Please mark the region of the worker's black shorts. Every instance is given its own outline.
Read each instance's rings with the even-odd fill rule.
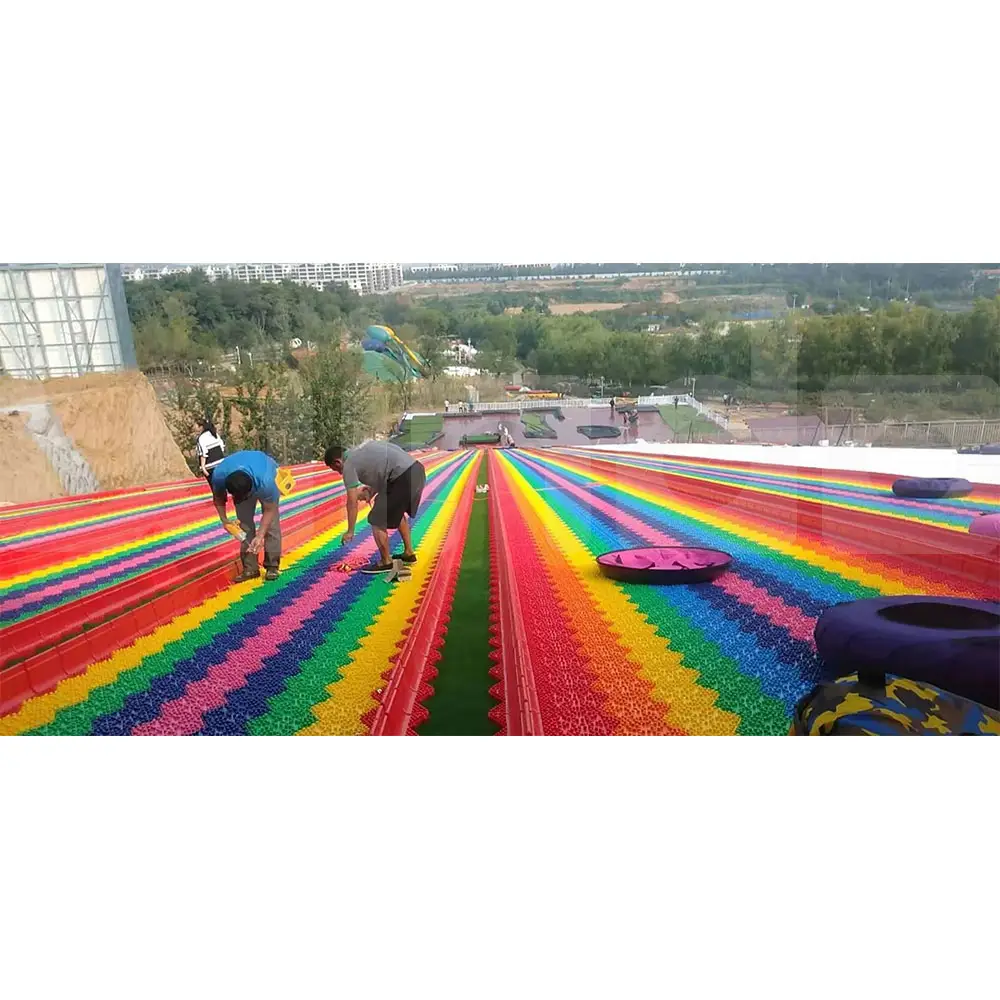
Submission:
[[[378,494],[368,517],[368,523],[372,526],[388,530],[398,528],[404,514],[414,517],[420,504],[426,480],[425,470],[420,462],[416,461],[397,478],[388,482],[387,488]]]

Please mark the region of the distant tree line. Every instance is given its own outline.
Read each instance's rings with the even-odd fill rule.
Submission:
[[[784,290],[789,305],[810,305],[818,312],[831,312],[846,305],[879,304],[908,299],[923,305],[952,301],[970,301],[978,297],[994,297],[1000,290],[997,279],[981,272],[998,268],[998,264],[727,264],[725,277],[706,277],[698,280],[706,291],[719,284],[736,287],[742,285]]]
[[[540,318],[540,335],[528,360],[543,375],[561,373],[583,376],[601,374],[616,380],[665,383],[682,375],[722,375],[741,382],[772,386],[792,386],[805,391],[817,391],[833,381],[858,376],[938,375],[949,372],[979,380],[1000,381],[1000,297],[978,300],[969,312],[955,313],[897,303],[869,313],[798,317],[791,314],[766,324],[731,323],[725,334],[717,323],[691,332],[678,332],[668,336],[610,331],[593,316]]]
[[[160,279],[125,283],[126,297],[140,365],[212,357],[220,352],[278,344],[283,345],[295,338],[320,344],[334,343],[350,325],[363,323],[368,316],[363,299],[345,285],[331,285],[322,291],[289,282],[270,283],[223,280],[210,281],[202,272],[194,272]]]
[[[821,302],[880,303],[908,298],[914,301],[923,295],[925,305],[935,301],[969,301],[978,297],[991,297],[998,292],[997,279],[981,272],[1000,268],[1000,264],[837,264],[790,263],[761,264],[722,263],[573,263],[554,268],[550,265],[523,265],[453,271],[404,271],[407,281],[434,278],[499,279],[596,274],[645,273],[668,271],[702,272],[696,280],[706,291],[715,286],[746,286],[787,292],[789,303],[802,304],[814,299]],[[704,272],[723,272],[715,276]]]
[[[1000,296],[977,299],[966,311],[950,311],[902,301],[828,314],[794,310],[764,324],[723,323],[716,303],[698,301],[654,306],[667,332],[645,332],[651,315],[649,302],[627,303],[619,310],[587,315],[551,316],[544,293],[503,293],[412,302],[404,295],[362,298],[340,285],[321,291],[288,283],[273,284],[209,281],[201,274],[126,285],[141,363],[215,356],[234,347],[269,347],[278,360],[293,337],[334,348],[344,336],[356,344],[370,323],[387,323],[426,359],[432,379],[450,363],[445,353],[450,341],[468,342],[480,350],[475,364],[491,374],[508,377],[525,368],[535,369],[543,380],[603,378],[624,385],[670,384],[689,376],[724,378],[781,393],[815,393],[850,379],[877,386],[879,379],[903,376],[934,377],[952,374],[965,388],[1000,383]],[[922,284],[961,287],[957,265],[844,265],[844,282],[869,274],[873,289],[879,279],[896,286],[901,274],[909,277],[911,295]],[[840,282],[839,265],[827,265],[828,279]],[[524,310],[513,315],[504,311],[515,304]],[[823,265],[787,265],[792,268],[815,268]],[[356,383],[363,383],[359,364]]]

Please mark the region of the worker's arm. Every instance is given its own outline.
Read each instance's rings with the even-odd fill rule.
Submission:
[[[226,498],[224,494],[221,500],[213,495],[213,502],[216,510],[223,525],[227,525]]]
[[[358,498],[359,488],[356,486],[347,489],[346,494],[347,525],[347,529],[342,538],[342,543],[346,543],[353,540],[358,511]]]
[[[260,525],[254,538],[248,547],[249,552],[256,554],[263,548],[268,531],[278,514],[278,503],[274,501],[267,501],[261,498],[262,515]]]

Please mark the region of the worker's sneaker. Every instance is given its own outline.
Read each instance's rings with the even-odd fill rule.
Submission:
[[[367,575],[377,575],[391,572],[394,567],[392,562],[387,563],[371,563],[361,568],[360,572]]]
[[[279,573],[278,568],[268,568],[265,573],[265,581],[274,581],[278,579]]]
[[[245,570],[238,575],[234,582],[239,583],[248,582],[259,578],[260,574],[260,569],[249,571]]]
[[[402,552],[400,553],[394,553],[393,558],[399,560],[404,563],[411,564],[417,561],[416,553],[407,554]]]

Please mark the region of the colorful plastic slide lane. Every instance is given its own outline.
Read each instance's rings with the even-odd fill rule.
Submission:
[[[506,525],[518,613],[500,644],[505,653],[518,645],[521,694],[516,702],[535,709],[513,714],[507,698],[508,721],[545,733],[610,732],[787,733],[793,705],[820,679],[811,635],[818,615],[830,604],[878,595],[920,593],[996,597],[996,588],[947,578],[906,558],[874,557],[864,549],[805,532],[793,519],[786,526],[717,504],[689,502],[668,487],[665,475],[639,486],[573,456],[521,451],[496,454],[490,495]],[[599,575],[593,560],[601,552],[631,546],[674,543],[720,547],[735,557],[733,570],[708,585],[661,587],[614,583]]]
[[[427,457],[428,487],[413,531],[419,557],[411,580],[394,583],[344,570],[344,560],[367,561],[375,550],[367,528],[342,549],[343,514],[335,504],[325,530],[287,554],[279,582],[228,587],[142,635],[138,622],[130,641],[0,719],[0,733],[131,734],[388,734],[471,731],[510,734],[786,734],[794,703],[820,679],[812,636],[817,617],[832,603],[882,595],[923,593],[998,598],[992,563],[974,538],[934,525],[920,525],[872,510],[858,511],[741,487],[746,505],[733,503],[732,487],[644,467],[645,458],[519,450],[440,453]],[[667,587],[616,583],[599,574],[594,557],[613,548],[690,543],[723,549],[735,556],[732,570],[710,584]],[[834,517],[865,528],[860,540],[814,528],[802,505]],[[959,542],[970,550],[960,566],[930,565],[927,553],[950,556]],[[453,604],[489,620],[451,622]],[[883,530],[890,542],[875,551],[864,539]],[[459,580],[488,594],[458,593]],[[489,494],[474,493],[488,470]],[[489,717],[474,726],[469,710]]]
[[[895,477],[887,475],[725,462],[715,460],[685,459],[601,449],[601,457],[636,468],[653,470],[700,482],[722,484],[767,495],[820,501],[829,507],[880,514],[946,528],[965,533],[972,519],[984,512],[1000,512],[1000,487],[976,485],[972,493],[964,498],[932,500],[909,500],[895,497],[890,490]],[[560,449],[564,454],[582,457],[591,454],[586,449]]]
[[[47,523],[39,523],[37,512],[5,521],[0,542],[4,556],[0,568],[0,644],[8,627],[133,579],[185,557],[212,551],[236,553],[237,544],[221,531],[205,482],[197,481],[150,493],[132,493],[123,497],[103,495],[84,506],[46,512]],[[318,509],[344,492],[339,478],[317,462],[292,468],[297,481],[294,492],[281,503],[284,519]]]
[[[0,733],[148,734],[341,733],[405,730],[418,707],[410,691],[395,691],[387,710],[378,699],[391,656],[400,658],[405,676],[430,662],[447,617],[447,588],[427,587],[432,575],[440,583],[440,563],[455,567],[454,551],[462,543],[478,458],[475,451],[427,457],[428,486],[413,532],[420,556],[411,580],[395,584],[340,569],[345,560],[366,561],[375,554],[374,542],[363,520],[354,541],[343,549],[339,543],[347,522],[342,518],[316,538],[286,554],[278,582],[231,586],[89,667],[85,673],[62,681],[55,690],[27,700],[16,712],[0,719]]]
[[[0,541],[3,545],[43,541],[51,537],[65,537],[69,531],[81,531],[149,513],[169,511],[177,506],[204,503],[209,495],[207,484],[202,478],[176,482],[48,500],[0,508]],[[319,462],[309,462],[288,467],[299,486],[319,476],[329,476],[329,471]]]

